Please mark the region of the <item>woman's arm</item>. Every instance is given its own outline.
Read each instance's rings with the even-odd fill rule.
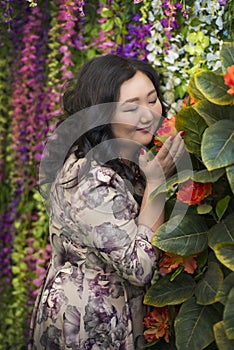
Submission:
[[[147,154],[142,150],[139,160],[140,168],[144,172],[146,179],[146,186],[143,198],[140,212],[138,220],[138,223],[146,226],[150,228],[154,233],[160,225],[164,222],[164,216],[165,194],[159,194],[152,200],[149,199],[150,194],[166,180],[170,176],[174,173],[175,169],[176,163],[182,156],[184,152],[184,143],[180,132],[174,137],[169,137],[164,144],[154,159],[150,161],[147,160]]]

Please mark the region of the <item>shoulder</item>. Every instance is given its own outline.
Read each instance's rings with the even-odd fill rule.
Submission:
[[[108,186],[121,189],[125,189],[125,181],[111,168],[104,165],[99,164],[94,160],[89,161],[85,158],[77,159],[75,154],[71,154],[64,164],[63,168],[62,168],[57,177],[56,183],[65,188],[69,188],[79,186],[87,185],[91,188],[98,186]]]

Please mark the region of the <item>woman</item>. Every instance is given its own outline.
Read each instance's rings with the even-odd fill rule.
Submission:
[[[45,175],[44,183],[52,182],[50,190],[50,236],[52,248],[52,261],[37,300],[32,321],[32,335],[29,348],[34,350],[45,349],[124,349],[131,350],[140,348],[143,326],[142,321],[145,314],[143,303],[143,297],[156,265],[157,253],[151,244],[153,233],[163,222],[164,197],[161,195],[150,201],[149,194],[165,181],[175,170],[175,159],[179,159],[183,152],[183,143],[182,134],[169,138],[153,160],[148,161],[146,149],[151,145],[163,111],[163,106],[160,98],[158,77],[154,69],[147,63],[108,55],[90,60],[80,70],[76,85],[65,92],[63,102],[66,115],[71,117],[60,125],[48,145],[41,172]]]

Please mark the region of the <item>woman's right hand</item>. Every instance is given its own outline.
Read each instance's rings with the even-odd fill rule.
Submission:
[[[147,154],[143,149],[139,157],[139,163],[141,171],[145,174],[146,180],[149,185],[153,185],[158,186],[162,183],[172,175],[173,175],[175,171],[176,165],[182,157],[184,155],[185,151],[183,137],[184,132],[182,131],[177,134],[177,135],[173,137],[171,136],[166,140],[161,148],[157,154],[150,162],[147,158]]]

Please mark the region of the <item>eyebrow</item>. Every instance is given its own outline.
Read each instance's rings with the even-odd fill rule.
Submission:
[[[131,102],[129,103],[134,102],[135,102],[139,100],[139,98],[137,97],[130,99],[124,101],[121,105],[121,106],[126,105],[124,104]],[[157,93],[156,89],[154,89],[150,91],[147,95],[147,97],[148,97],[154,93]]]

